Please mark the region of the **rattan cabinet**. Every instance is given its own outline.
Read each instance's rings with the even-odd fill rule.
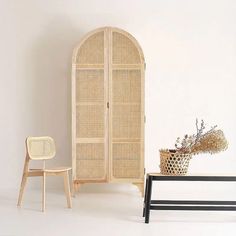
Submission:
[[[72,154],[73,184],[74,190],[78,190],[79,185],[85,183],[108,182],[115,182],[120,183],[124,182],[136,184],[143,194],[144,172],[144,124],[145,120],[144,113],[144,75],[145,65],[143,53],[137,41],[128,33],[118,28],[106,27],[97,29],[87,34],[73,52],[72,77]]]

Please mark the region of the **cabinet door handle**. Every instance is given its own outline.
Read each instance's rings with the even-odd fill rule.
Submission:
[[[109,102],[107,102],[107,107],[109,110]]]

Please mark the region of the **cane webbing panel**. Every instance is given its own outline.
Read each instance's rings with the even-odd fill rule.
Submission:
[[[76,148],[78,149],[76,151],[77,155],[77,159],[86,160],[104,160],[104,143],[79,143]]]
[[[77,112],[76,119],[76,128],[77,138],[100,138],[104,137],[104,105],[77,105],[77,109],[76,114]]]
[[[85,144],[79,143],[81,144],[77,144],[76,149],[77,164],[76,168],[77,178],[82,178],[86,179],[95,178],[103,178],[105,175],[105,168],[104,143],[83,143]]]
[[[136,143],[113,143],[113,159],[116,160],[124,160],[122,159],[131,160],[139,160],[140,158],[140,143],[138,142]]]
[[[112,50],[112,60],[113,64],[137,64],[141,62],[139,52],[134,43],[126,36],[122,34],[117,32],[113,32],[112,37]]]
[[[76,138],[78,138],[76,146],[76,178],[81,179],[104,179],[105,177],[105,143],[93,143],[96,138],[105,138],[105,120],[104,97],[104,69],[98,69],[96,65],[100,65],[104,68],[104,31],[101,31],[89,36],[80,47],[76,56],[76,63],[83,66],[77,68],[75,78],[76,82],[75,86],[76,118]],[[81,140],[87,140],[85,141],[79,141]]]
[[[55,144],[54,140],[50,137],[45,136],[43,137],[28,137],[27,140],[27,151],[30,158],[36,160],[44,160],[53,158],[55,155],[56,150],[55,149]]]
[[[82,138],[93,138],[104,137],[104,102],[104,74],[103,70],[77,70],[76,77],[76,101],[77,105],[76,110],[76,123],[77,121],[76,127],[77,137]]]
[[[101,179],[105,177],[105,164],[104,160],[77,160],[77,170],[76,168],[77,178],[80,179]]]
[[[136,178],[140,177],[140,160],[141,156],[140,147],[140,143],[113,143],[112,151],[113,159],[113,176],[117,178]]]
[[[112,116],[112,133],[112,137],[115,138],[140,138],[141,133],[141,129],[140,125],[141,121],[141,112],[140,105],[113,105]]]
[[[143,138],[143,118],[142,84],[143,74],[143,55],[136,41],[127,33],[121,30],[114,28],[102,28],[90,34],[76,50],[73,59],[73,93],[73,115],[72,124],[73,128],[72,132],[73,136],[73,177],[84,182],[88,181],[92,182],[97,180],[102,181],[124,181],[124,178],[138,180],[143,179],[143,144],[142,146]]]
[[[113,176],[116,178],[139,178],[140,176],[140,161],[138,160],[113,160]]]
[[[104,62],[104,31],[97,33],[90,36],[83,44],[80,48],[77,55],[77,63],[82,64],[103,64]]]
[[[131,70],[123,69],[121,70],[113,70],[112,75],[112,165],[113,177],[118,179],[127,178],[140,178],[141,160],[141,143],[139,142],[134,143],[132,140],[141,140],[141,74],[140,70]],[[116,143],[116,141],[122,140],[126,138],[126,143]]]
[[[104,74],[103,70],[78,70],[76,74],[76,102],[103,102],[104,100]]]
[[[112,88],[113,94],[112,92],[113,99],[113,103],[140,103],[141,101],[141,74],[140,70],[113,70],[113,75]]]

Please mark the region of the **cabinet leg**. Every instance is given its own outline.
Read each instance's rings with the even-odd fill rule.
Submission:
[[[142,197],[144,196],[144,183],[133,183],[134,185],[138,187],[138,188],[141,193]]]
[[[71,195],[74,199],[76,197],[75,192],[75,184],[72,180],[71,193]]]
[[[79,190],[81,184],[77,182],[74,181],[72,185],[72,197],[76,198],[74,197],[76,197],[76,194]]]

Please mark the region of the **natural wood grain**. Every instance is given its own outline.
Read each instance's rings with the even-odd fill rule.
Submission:
[[[27,174],[29,166],[29,158],[27,154],[26,156],[24,166],[22,178],[20,189],[18,200],[17,206],[21,206],[22,200],[23,195],[25,187],[27,180],[27,176],[28,178]]]
[[[133,183],[134,185],[138,187],[138,188],[141,193],[142,197],[144,196],[144,183],[143,182],[141,183]]]
[[[66,192],[67,200],[68,207],[71,208],[70,192],[69,179],[68,174],[72,167],[62,167],[46,168],[45,160],[50,159],[54,157],[56,152],[55,149],[55,145],[53,139],[49,137],[28,137],[26,140],[26,155],[23,172],[22,178],[17,205],[21,206],[22,199],[24,190],[26,183],[28,177],[35,177],[42,176],[42,211],[45,212],[46,198],[46,176],[56,176],[60,175],[64,176],[65,192]],[[43,161],[43,168],[33,169],[29,168],[29,164],[30,160],[38,160]]]
[[[120,29],[111,27],[103,27],[95,30],[86,35],[74,50],[72,61],[72,169],[73,175],[73,190],[77,184],[96,182],[137,182],[140,189],[144,179],[144,75],[145,65],[143,53],[138,43],[134,37],[128,33]]]
[[[69,208],[73,207],[72,206],[71,200],[70,185],[69,180],[68,171],[65,171],[64,174],[64,186],[67,202],[68,209]]]
[[[42,210],[44,213],[45,209],[45,201],[46,187],[46,174],[44,171],[42,181]]]

